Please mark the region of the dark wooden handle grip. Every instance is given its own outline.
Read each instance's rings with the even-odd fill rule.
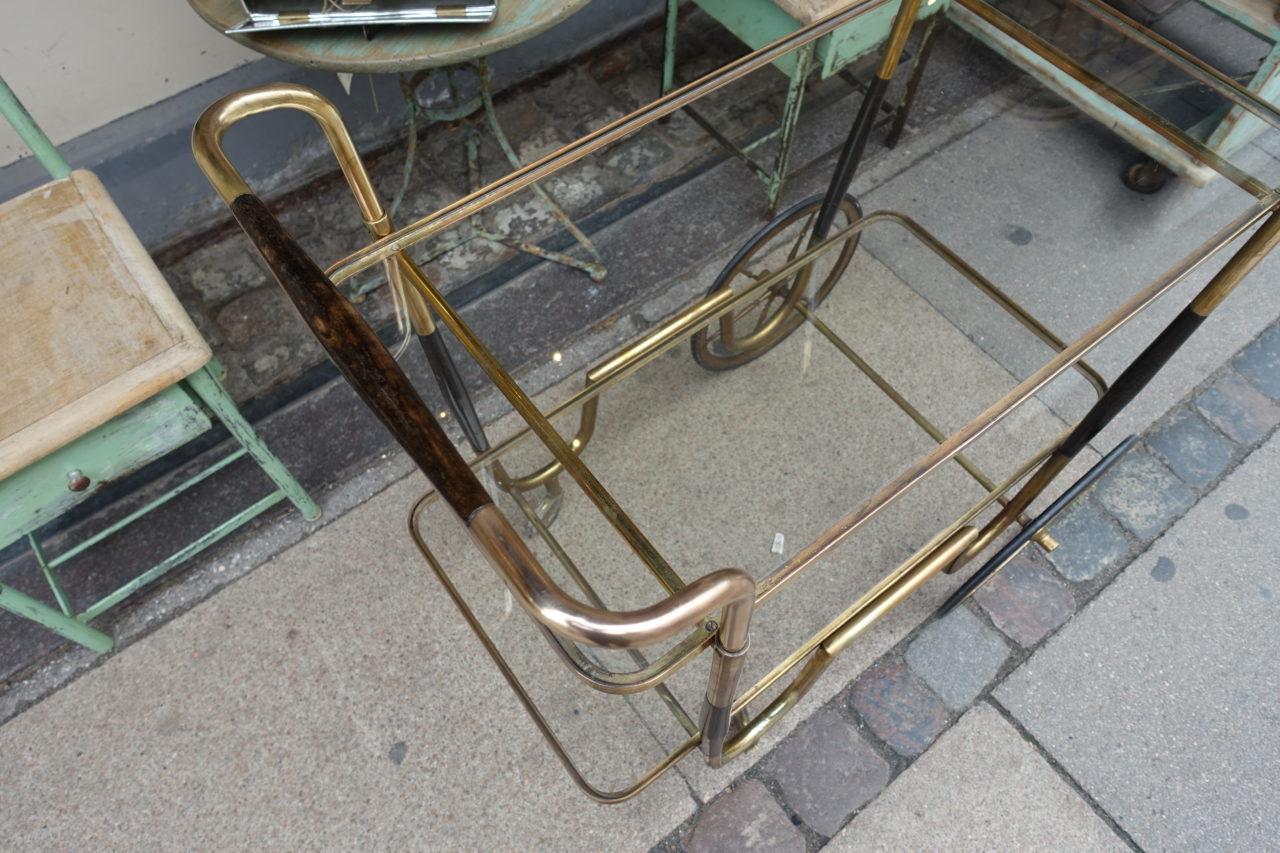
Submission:
[[[232,212],[335,365],[464,522],[492,500],[417,393],[412,384],[370,326],[255,195],[244,194],[230,204]]]

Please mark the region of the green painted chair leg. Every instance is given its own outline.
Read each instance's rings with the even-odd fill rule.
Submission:
[[[776,212],[785,182],[796,128],[800,114],[808,75],[810,71],[813,54],[813,44],[808,44],[797,53],[795,70],[791,76],[781,124],[779,146],[767,188],[768,214],[771,218]]]
[[[53,179],[63,178],[70,174],[71,168],[44,132],[35,122],[1,76],[0,79],[0,113],[10,124]]]
[[[34,621],[68,639],[97,652],[106,652],[112,650],[113,644],[111,637],[13,588],[0,584],[0,607],[14,614]]]
[[[69,616],[73,615],[69,599],[57,575],[55,567],[50,564],[46,557],[43,547],[34,534],[28,533],[27,538],[33,554],[63,614]]]
[[[1217,126],[1207,143],[1209,148],[1224,157],[1229,157],[1243,148],[1269,128],[1263,120],[1238,106],[1232,106],[1227,115]],[[1273,45],[1267,57],[1265,57],[1248,85],[1249,89],[1265,100],[1275,102],[1280,95],[1280,45]]]
[[[678,22],[679,0],[667,0],[667,7],[664,38],[664,54],[661,89],[660,95],[665,95],[674,88],[674,82],[677,46],[677,28]]]
[[[211,370],[211,365],[207,365],[183,380],[198,397],[208,406],[284,494],[303,514],[308,521],[320,517],[320,508],[278,458],[272,453],[239,411],[235,404]]]

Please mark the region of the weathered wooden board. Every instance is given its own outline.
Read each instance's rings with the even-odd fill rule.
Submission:
[[[211,352],[95,175],[78,170],[68,177],[39,187],[0,206],[0,367],[4,375],[4,393],[0,397],[0,480],[102,424],[203,366]]]

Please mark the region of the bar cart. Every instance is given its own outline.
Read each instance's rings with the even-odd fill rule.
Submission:
[[[993,243],[958,253],[931,226],[942,214],[1001,180],[1014,182],[1020,217],[1054,226],[1058,196],[1006,161],[991,162],[984,185],[906,187],[918,210],[868,210],[848,192],[921,1],[859,0],[403,228],[390,227],[334,107],[301,86],[268,86],[226,97],[208,109],[194,131],[196,159],[333,360],[436,488],[411,509],[410,532],[431,569],[577,783],[598,802],[626,801],[694,750],[716,769],[785,729],[795,710],[848,677],[931,612],[951,609],[1031,542],[1051,550],[1053,518],[1133,444],[1095,447],[1100,434],[1242,279],[1280,242],[1278,160],[1217,155],[1107,76],[1133,59],[1117,54],[1098,66],[1019,26],[1016,2],[956,0],[950,6],[982,18],[1220,176],[1213,205],[1169,203],[1148,226],[1176,236],[1177,248],[1112,271],[1025,263],[1021,277],[999,282],[988,272],[998,254]],[[847,24],[885,5],[897,5],[895,24],[825,191],[785,209],[743,244],[711,247],[723,270],[682,309],[588,369],[584,383],[527,390],[411,259],[407,249]],[[223,154],[220,136],[236,121],[278,107],[302,110],[317,120],[336,152],[376,241],[323,271],[288,235]],[[391,278],[421,295],[515,412],[489,436],[471,436],[475,457],[466,461],[376,336],[333,286],[381,263]],[[917,291],[945,278],[1042,352],[1037,367],[1014,375],[944,320]],[[1023,109],[1038,91],[1032,78],[988,110],[981,130],[991,140],[1021,135],[1065,158],[1094,156],[1106,133],[1077,122],[1036,122]],[[1280,127],[1277,109],[1202,63],[1136,31],[1130,48],[1165,74]],[[1171,291],[1183,300],[1183,284],[1200,289],[1109,384],[1084,358]],[[1022,303],[1072,306],[1073,334],[1064,340]],[[877,257],[911,251],[930,282],[906,282]],[[1074,304],[1085,275],[1108,277],[1106,309]],[[1071,383],[1093,400],[1071,412],[1048,392]],[[1081,226],[1093,240],[1115,240],[1116,225],[1100,214]],[[978,235],[996,230],[960,216],[963,227]],[[483,708],[461,725],[484,725]]]

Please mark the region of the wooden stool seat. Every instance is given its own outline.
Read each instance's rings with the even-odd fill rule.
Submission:
[[[773,0],[776,6],[803,25],[808,25],[820,20],[849,5],[850,0]]]
[[[0,361],[5,371],[5,393],[0,396],[0,481],[201,368],[212,356],[209,348],[99,180],[89,171],[77,171],[0,205],[0,293],[5,303],[0,315]]]

